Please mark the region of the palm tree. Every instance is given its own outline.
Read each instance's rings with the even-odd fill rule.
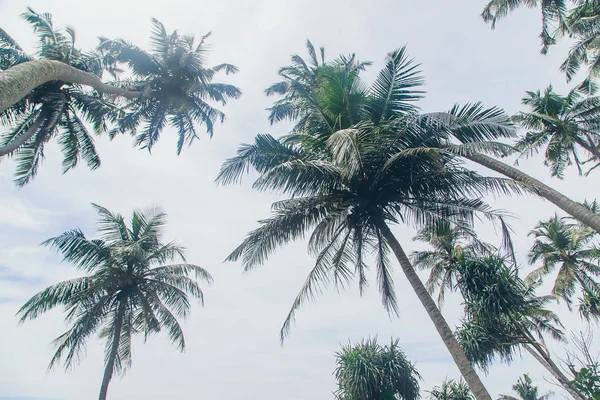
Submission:
[[[460,258],[465,257],[465,254],[486,253],[493,251],[493,247],[478,240],[476,234],[470,226],[454,226],[444,219],[437,224],[427,225],[420,229],[414,239],[430,244],[433,250],[415,251],[411,256],[414,265],[420,269],[431,270],[426,285],[430,295],[439,290],[438,299],[438,304],[441,308],[447,290],[453,291],[457,285],[459,269],[457,267]]]
[[[555,215],[555,216],[547,221],[542,221],[529,233],[536,238],[529,254],[530,263],[534,264],[541,260],[542,265],[530,273],[527,278],[528,281],[536,281],[551,273],[558,267],[558,273],[552,290],[552,294],[564,299],[570,309],[573,295],[578,287],[585,292],[592,291],[598,285],[591,277],[600,275],[600,267],[598,263],[600,254],[596,248],[592,247],[596,233],[589,228],[581,228]]]
[[[542,93],[538,92],[527,92],[528,96],[523,99],[523,103],[530,108],[530,112],[522,112],[513,117],[515,121],[529,131],[517,142],[516,147],[525,154],[530,154],[538,151],[545,146],[545,164],[550,167],[552,176],[562,178],[565,168],[574,163],[582,174],[582,164],[577,151],[578,146],[591,155],[590,159],[596,163],[600,163],[600,152],[597,147],[600,139],[600,128],[597,122],[600,111],[600,97],[589,97],[585,98],[575,89],[569,92],[567,96],[561,96],[554,92],[551,85]]]
[[[162,232],[167,216],[158,209],[140,210],[134,211],[129,226],[121,215],[115,214],[100,206],[94,205],[99,215],[100,239],[89,239],[78,229],[68,231],[43,243],[61,252],[65,260],[86,272],[86,276],[61,282],[51,286],[32,297],[19,311],[21,322],[36,318],[43,313],[58,306],[65,306],[66,321],[72,324],[71,328],[53,341],[58,348],[50,363],[50,369],[64,359],[65,368],[72,366],[84,352],[87,339],[97,332],[106,343],[105,368],[99,395],[99,400],[105,400],[109,383],[114,373],[124,372],[131,365],[132,357],[131,348],[133,336],[141,333],[146,338],[165,329],[173,344],[182,352],[185,347],[184,335],[176,317],[184,318],[189,314],[191,306],[188,295],[203,301],[203,293],[196,280],[200,278],[211,284],[212,279],[209,273],[199,266],[186,263],[183,248],[172,242],[164,244],[161,240]],[[181,263],[168,264],[181,258]]]
[[[273,204],[273,215],[260,224],[229,257],[230,261],[242,260],[246,271],[261,265],[278,246],[302,237],[310,231],[309,251],[317,256],[316,263],[295,301],[281,331],[282,340],[289,332],[296,309],[328,283],[344,286],[356,275],[361,293],[367,283],[365,253],[371,249],[375,253],[378,284],[384,306],[390,313],[397,313],[398,309],[388,254],[391,249],[466,380],[478,399],[491,399],[455,339],[453,333],[416,273],[402,247],[388,225],[401,222],[422,226],[446,219],[452,223],[467,224],[477,214],[493,219],[504,216],[490,209],[481,199],[484,193],[518,190],[503,179],[485,178],[464,168],[461,162],[448,153],[435,157],[418,152],[409,156],[395,157],[399,152],[418,146],[439,146],[438,135],[429,128],[416,123],[414,100],[421,94],[415,91],[422,81],[403,48],[389,54],[385,66],[369,90],[360,79],[361,64],[353,56],[343,57],[318,70],[316,87],[289,77],[286,96],[300,96],[309,93],[304,100],[294,99],[286,117],[300,122],[302,129],[280,139],[267,135],[256,136],[255,143],[241,146],[237,156],[225,162],[217,179],[222,184],[236,183],[251,167],[260,174],[253,186],[259,190],[276,190],[292,197]],[[428,135],[420,129],[430,129]]]
[[[543,395],[538,396],[538,388],[532,385],[532,381],[528,374],[524,374],[524,376],[519,379],[516,384],[512,387],[514,391],[518,393],[519,398],[507,395],[501,395],[499,400],[546,400],[552,397],[554,393],[550,392]]]
[[[56,137],[64,156],[63,163],[63,173],[76,166],[81,158],[92,170],[100,167],[100,160],[96,152],[93,139],[85,125],[84,121],[92,123],[96,131],[101,131],[110,117],[114,115],[114,107],[99,96],[85,92],[80,85],[67,83],[61,80],[54,80],[37,87],[11,107],[0,112],[0,126],[8,126],[10,130],[0,133],[0,157],[8,154],[14,156],[17,166],[15,177],[17,185],[24,185],[36,175],[39,165],[44,157],[44,146],[51,138]],[[83,52],[75,47],[75,32],[71,29],[61,31],[55,28],[50,14],[39,14],[30,8],[22,15],[33,27],[39,41],[39,49],[35,55],[28,55],[7,33],[0,29],[0,69],[10,69],[17,65],[35,60],[54,60],[97,77],[102,75],[103,66],[101,58],[96,54]]]
[[[498,20],[505,17],[508,13],[523,6],[533,8],[540,5],[542,17],[542,29],[540,36],[542,43],[542,54],[545,54],[550,46],[556,43],[554,36],[550,32],[550,25],[554,23],[563,24],[566,16],[568,2],[565,0],[490,0],[484,9],[482,16],[485,22],[490,22],[493,30]]]
[[[473,396],[468,386],[462,381],[444,380],[441,385],[433,388],[429,393],[429,400],[474,400]]]
[[[464,298],[466,318],[456,334],[469,359],[486,371],[497,356],[502,361],[510,363],[520,349],[524,349],[540,362],[575,399],[584,399],[571,384],[571,380],[565,375],[552,358],[544,340],[545,333],[555,340],[564,341],[562,326],[556,314],[546,308],[547,304],[556,298],[552,296],[538,296],[534,293],[539,285],[528,285],[518,277],[517,268],[514,264],[507,266],[505,258],[494,255],[485,257],[471,257],[460,260],[458,285]]]
[[[399,348],[398,340],[392,340],[390,344],[383,346],[378,344],[376,339],[367,339],[355,345],[348,344],[342,347],[342,350],[336,353],[336,369],[334,373],[338,386],[336,393],[336,398],[342,400],[415,400],[420,398],[419,391],[419,384],[420,376],[415,367],[407,358],[403,351]]]
[[[185,144],[190,144],[198,137],[195,126],[200,123],[205,125],[208,134],[212,137],[215,122],[224,122],[225,115],[220,111],[209,104],[208,99],[225,105],[229,99],[239,98],[242,92],[234,85],[212,82],[218,72],[223,71],[227,74],[237,73],[238,69],[233,65],[225,63],[212,67],[205,67],[206,40],[211,34],[204,35],[196,44],[193,36],[182,35],[175,31],[168,34],[163,24],[153,18],[153,28],[151,34],[152,51],[148,52],[122,39],[111,40],[101,37],[99,48],[114,67],[124,64],[128,65],[133,75],[133,79],[122,83],[128,91],[136,91],[145,94],[140,98],[130,100],[125,106],[126,114],[117,121],[116,127],[111,132],[111,137],[116,134],[128,132],[136,135],[135,143],[142,146],[150,151],[167,125],[174,127],[178,133],[177,153],[179,154]],[[142,132],[137,133],[139,126],[143,126]]]
[[[195,45],[193,37],[173,33],[167,34],[163,24],[153,19],[152,43],[153,51],[149,53],[121,39],[113,40],[101,38],[100,53],[86,53],[74,47],[74,32],[68,28],[64,33],[53,28],[51,14],[38,14],[29,8],[24,17],[32,23],[41,43],[40,50],[35,57],[30,56],[4,31],[0,29],[0,124],[15,127],[8,133],[0,136],[0,156],[13,154],[17,161],[17,183],[22,186],[34,176],[43,157],[43,146],[56,132],[60,133],[58,140],[65,154],[64,171],[75,166],[81,157],[93,169],[101,164],[83,121],[91,122],[98,134],[109,130],[107,122],[117,123],[110,136],[126,132],[133,134],[143,125],[142,131],[136,136],[135,143],[149,149],[156,143],[162,130],[168,125],[175,127],[179,135],[177,150],[179,155],[185,143],[190,144],[197,138],[197,124],[204,124],[209,135],[213,134],[215,122],[224,121],[225,115],[210,104],[214,101],[225,104],[232,98],[238,98],[242,93],[234,85],[212,82],[217,73],[223,71],[228,74],[237,72],[237,68],[229,63],[210,67],[204,66],[207,34]],[[117,76],[125,63],[133,78],[105,84],[100,79],[105,71]],[[107,99],[101,94],[116,95],[128,99],[125,103]],[[85,91],[84,87],[92,87],[96,92]]]

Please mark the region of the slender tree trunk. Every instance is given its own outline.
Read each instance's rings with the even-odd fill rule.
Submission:
[[[386,241],[396,256],[407,279],[424,307],[465,380],[477,400],[493,400],[456,339],[451,329],[423,284],[420,279],[400,244],[395,237],[386,223],[381,218],[378,222],[378,227]]]
[[[114,369],[114,364],[117,356],[120,339],[123,320],[125,309],[125,302],[120,302],[115,316],[114,327],[114,335],[112,339],[110,352],[106,361],[105,369],[99,396],[99,400],[106,400],[109,383],[112,377]]]
[[[551,202],[587,226],[588,226],[600,233],[600,216],[592,212],[581,205],[536,179],[509,165],[483,154],[475,153],[460,154],[466,158],[528,186],[532,189],[540,196]]]
[[[530,345],[524,345],[525,349],[546,369],[575,400],[585,400],[571,385],[569,380],[560,369],[546,353]]]
[[[19,64],[0,72],[0,113],[18,102],[26,96],[35,88],[48,82],[57,80],[71,83],[75,83],[91,87],[101,93],[109,94],[134,99],[141,96],[143,92],[138,92],[130,91],[103,83],[97,76],[72,67],[63,62],[51,60],[39,60],[35,61],[30,61]]]
[[[32,137],[36,134],[44,120],[46,119],[47,115],[44,111],[41,111],[27,131],[14,139],[5,146],[0,148],[0,157],[11,153],[28,141]]]

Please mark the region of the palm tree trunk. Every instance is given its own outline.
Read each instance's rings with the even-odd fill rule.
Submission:
[[[575,400],[584,400],[582,396],[571,386],[570,381],[564,374],[560,369],[546,353],[538,349],[531,345],[524,345],[525,349],[543,366],[547,369],[547,370]]]
[[[540,196],[551,202],[587,226],[588,226],[600,233],[600,216],[592,212],[581,205],[536,179],[515,168],[495,159],[485,155],[477,153],[467,153],[461,155],[466,158],[508,177],[527,186],[532,189]]]
[[[63,62],[51,60],[39,60],[35,61],[30,61],[19,64],[0,72],[0,113],[4,111],[21,100],[26,96],[35,88],[48,82],[57,80],[71,83],[75,83],[91,87],[101,93],[109,94],[134,99],[141,96],[143,92],[138,92],[130,91],[103,83],[97,76],[72,67]]]
[[[118,307],[114,322],[114,334],[112,340],[110,352],[106,361],[105,369],[99,396],[99,400],[106,400],[108,387],[113,374],[115,361],[117,356],[120,340],[124,314],[125,310],[125,302],[121,301]]]
[[[27,130],[26,132],[17,137],[6,145],[0,148],[0,157],[11,153],[28,141],[32,137],[36,134],[42,124],[48,116],[43,110],[37,117],[32,124]]]
[[[378,227],[386,241],[396,256],[407,279],[424,307],[465,380],[477,400],[493,400],[477,374],[455,337],[451,329],[423,284],[420,279],[400,244],[395,237],[386,223],[381,218],[377,223]]]

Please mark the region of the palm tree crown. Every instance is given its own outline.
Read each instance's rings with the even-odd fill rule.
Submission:
[[[102,131],[107,119],[114,115],[114,108],[99,96],[91,94],[78,85],[57,81],[53,81],[36,88],[26,97],[0,114],[0,127],[10,127],[6,132],[0,132],[0,147],[22,136],[33,133],[30,139],[12,153],[17,165],[14,181],[19,185],[23,185],[30,181],[36,174],[44,156],[44,147],[49,140],[56,137],[63,153],[63,173],[75,167],[81,159],[92,169],[100,167],[100,160],[96,152],[93,137],[89,134],[85,122],[91,123],[97,131]],[[18,64],[36,59],[61,61],[73,67],[101,77],[104,66],[101,57],[97,54],[84,52],[75,47],[75,32],[68,27],[64,32],[54,28],[51,14],[38,14],[29,7],[23,16],[33,27],[39,41],[38,51],[33,55],[28,54],[4,31],[0,28],[0,70],[9,68]]]
[[[429,393],[429,400],[475,400],[468,386],[462,380],[457,382],[453,380],[444,380],[441,385],[433,388]]]
[[[539,387],[533,386],[532,381],[528,374],[524,374],[524,376],[519,378],[516,384],[512,387],[515,392],[519,395],[519,398],[514,397],[509,395],[501,395],[498,400],[546,400],[552,397],[554,393],[550,392],[543,395],[538,396]]]
[[[574,295],[578,286],[585,291],[593,291],[598,285],[592,277],[600,275],[600,267],[598,263],[600,255],[594,244],[596,233],[589,228],[582,228],[556,215],[547,221],[540,222],[530,234],[536,238],[529,254],[530,263],[534,264],[541,260],[542,265],[528,275],[527,280],[536,281],[551,273],[558,267],[558,271],[552,291],[553,294],[564,299],[570,307]]]
[[[536,152],[545,146],[545,164],[550,167],[552,176],[563,177],[566,167],[575,163],[581,175],[583,162],[578,154],[578,148],[583,149],[596,164],[600,163],[600,153],[598,146],[600,139],[600,126],[598,122],[600,110],[600,97],[584,97],[576,90],[570,91],[567,96],[562,96],[554,92],[552,85],[543,92],[528,92],[528,96],[522,102],[529,107],[531,111],[518,113],[513,119],[528,130],[525,136],[518,141],[516,147],[525,154]]]
[[[222,112],[210,105],[208,101],[215,101],[225,105],[229,99],[241,97],[241,92],[236,86],[212,81],[218,72],[223,71],[227,74],[237,73],[238,69],[233,65],[224,63],[213,67],[205,67],[206,41],[210,34],[205,35],[196,43],[193,36],[182,35],[175,31],[169,34],[162,23],[153,18],[153,27],[151,35],[152,51],[148,52],[122,39],[111,40],[101,37],[99,48],[115,68],[120,64],[128,64],[134,78],[120,83],[129,90],[143,92],[142,98],[131,101],[124,106],[125,114],[117,121],[117,125],[111,132],[111,136],[122,133],[136,134],[135,143],[150,151],[167,125],[173,126],[178,131],[177,154],[181,152],[184,144],[190,144],[198,137],[195,125],[199,123],[204,124],[209,135],[212,136],[215,122],[224,121],[225,116]],[[139,126],[143,126],[141,132],[137,134]]]
[[[36,318],[43,313],[61,305],[66,310],[66,320],[72,325],[70,329],[54,340],[57,350],[50,363],[51,367],[63,360],[66,368],[72,366],[81,356],[87,340],[96,333],[106,341],[106,367],[102,388],[104,396],[113,372],[119,373],[131,365],[131,344],[134,335],[141,334],[145,337],[165,330],[171,340],[181,352],[185,346],[184,336],[176,317],[185,317],[189,314],[191,306],[188,295],[203,301],[203,293],[196,279],[212,282],[210,274],[199,266],[186,263],[182,248],[174,243],[161,243],[161,233],[166,217],[160,210],[134,211],[129,226],[121,215],[112,213],[103,207],[94,205],[100,217],[99,224],[101,235],[100,239],[87,239],[80,230],[70,230],[43,243],[62,253],[65,260],[86,272],[86,276],[65,281],[51,286],[32,297],[18,312],[22,321]],[[184,260],[179,263],[170,263],[178,259]]]
[[[420,229],[414,239],[429,244],[433,250],[416,251],[412,253],[412,261],[418,268],[431,270],[426,286],[431,294],[439,289],[438,304],[442,304],[447,290],[453,291],[457,285],[459,270],[458,266],[459,260],[466,256],[489,253],[494,250],[493,246],[479,241],[475,232],[471,227],[463,225],[451,225],[447,220],[443,220],[438,223],[427,225]]]
[[[334,373],[338,386],[336,393],[336,398],[342,400],[415,400],[420,398],[419,391],[419,382],[420,376],[415,367],[407,358],[400,348],[397,340],[392,341],[389,345],[383,346],[377,343],[376,339],[369,339],[355,345],[349,345],[343,346],[341,351],[336,354],[336,369]]]

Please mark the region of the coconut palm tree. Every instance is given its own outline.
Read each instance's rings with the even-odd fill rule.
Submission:
[[[528,275],[527,280],[532,281],[538,280],[551,273],[558,267],[558,271],[552,290],[552,294],[564,299],[570,309],[572,302],[572,298],[578,287],[583,290],[592,290],[597,285],[592,277],[600,275],[600,254],[594,246],[595,233],[592,229],[579,227],[556,215],[547,221],[542,221],[529,234],[536,238],[529,254],[530,263],[534,264],[540,261],[542,265]]]
[[[485,21],[491,23],[492,29],[495,27],[498,20],[505,17],[508,13],[518,8],[523,7],[533,8],[539,5],[541,9],[542,19],[542,29],[540,36],[542,43],[542,54],[545,54],[550,46],[557,43],[551,31],[551,25],[564,23],[568,6],[568,1],[564,0],[490,0],[484,9],[482,16]]]
[[[491,399],[461,350],[445,320],[416,273],[402,247],[390,229],[390,224],[401,222],[422,226],[444,220],[459,224],[468,224],[476,214],[495,219],[504,215],[493,211],[481,199],[484,193],[519,190],[504,179],[484,178],[466,169],[456,157],[447,153],[434,157],[418,152],[409,156],[395,157],[401,151],[418,146],[439,146],[438,135],[428,126],[417,123],[413,101],[419,97],[421,80],[413,63],[407,58],[405,48],[389,53],[385,66],[369,90],[360,79],[361,64],[352,56],[341,58],[320,69],[315,88],[291,77],[287,80],[294,96],[311,93],[298,107],[288,112],[287,117],[300,122],[303,131],[293,130],[291,134],[279,139],[266,135],[257,136],[254,143],[240,146],[237,156],[225,162],[217,179],[222,184],[236,183],[250,168],[260,173],[253,186],[259,190],[277,190],[291,197],[273,204],[273,215],[260,224],[229,257],[230,261],[242,260],[246,271],[261,265],[276,248],[312,232],[308,250],[317,257],[316,263],[295,301],[281,331],[282,340],[289,332],[296,309],[328,283],[344,286],[356,275],[361,293],[367,283],[365,255],[370,249],[375,252],[378,284],[384,306],[391,313],[398,312],[390,262],[388,256],[390,249],[397,258],[406,277],[428,313],[466,380],[478,399]]]
[[[523,104],[529,107],[530,111],[517,114],[513,119],[529,132],[516,143],[516,148],[526,155],[536,152],[545,146],[545,165],[550,167],[551,175],[562,178],[566,167],[575,163],[581,175],[582,171],[582,162],[578,153],[578,148],[583,149],[597,165],[600,161],[600,152],[597,147],[600,139],[600,127],[597,123],[600,111],[600,97],[584,97],[575,89],[569,92],[565,97],[554,92],[551,85],[543,92],[527,92],[527,96],[523,100]]]
[[[96,333],[106,342],[105,367],[99,396],[100,400],[106,400],[108,386],[113,374],[123,372],[131,366],[132,358],[131,348],[133,336],[141,333],[145,338],[164,330],[174,345],[182,352],[185,347],[184,335],[176,317],[184,318],[189,314],[191,306],[189,296],[203,301],[203,293],[196,279],[212,282],[210,274],[201,267],[186,262],[182,248],[173,242],[165,243],[161,242],[162,230],[166,221],[166,215],[158,209],[138,210],[133,212],[129,225],[120,214],[114,214],[102,207],[94,205],[99,215],[100,239],[89,239],[78,229],[68,231],[43,243],[62,253],[65,260],[86,272],[86,276],[61,282],[51,286],[32,297],[18,312],[22,322],[34,318],[60,305],[65,308],[67,322],[71,323],[71,328],[54,340],[57,349],[50,363],[50,369],[64,360],[65,369],[71,367],[83,354],[87,340]]]
[[[117,126],[110,131],[111,137],[119,133],[136,134],[135,144],[151,150],[163,129],[170,124],[179,134],[177,149],[178,155],[185,144],[191,144],[198,136],[196,130],[198,124],[204,124],[209,135],[213,135],[215,123],[224,121],[224,114],[212,106],[213,101],[224,104],[242,94],[234,85],[212,82],[218,72],[235,73],[238,69],[230,64],[221,64],[214,67],[205,67],[206,35],[196,44],[192,36],[179,35],[176,31],[168,35],[161,22],[153,19],[152,49],[149,53],[122,39],[112,40],[101,38],[99,47],[100,53],[86,53],[74,47],[75,34],[70,28],[63,32],[53,28],[51,14],[38,14],[29,8],[24,16],[33,26],[40,39],[40,49],[35,56],[28,55],[4,30],[0,30],[0,126],[11,126],[10,132],[0,134],[0,157],[13,154],[17,162],[16,182],[20,185],[27,183],[36,173],[43,157],[44,144],[56,135],[65,155],[63,165],[65,171],[75,166],[81,157],[91,168],[98,168],[100,161],[84,122],[91,123],[98,134],[109,130],[108,122],[114,122]],[[105,83],[100,80],[105,70],[115,76],[125,67],[131,74],[131,79]],[[125,101],[106,97],[102,94],[121,96]]]
[[[528,374],[524,374],[517,382],[512,388],[519,396],[519,398],[508,395],[501,395],[498,400],[545,400],[549,399],[553,396],[553,392],[549,392],[543,395],[538,396],[539,387],[533,386],[532,381]]]
[[[560,384],[577,400],[584,399],[571,384],[570,380],[553,360],[545,342],[544,335],[548,335],[555,340],[564,341],[562,326],[556,314],[546,308],[548,303],[556,298],[552,296],[537,296],[535,292],[539,285],[528,285],[518,277],[517,268],[514,264],[507,265],[505,258],[494,255],[485,257],[470,257],[461,259],[458,267],[460,271],[458,285],[463,296],[466,315],[457,333],[458,339],[470,360],[485,370],[491,365],[496,357],[509,364],[522,348],[528,352],[557,379]]]
[[[438,303],[441,309],[447,290],[453,291],[457,285],[459,269],[457,267],[460,258],[465,257],[465,253],[471,254],[480,253],[489,253],[493,251],[493,246],[479,241],[476,234],[470,226],[453,226],[447,220],[443,220],[438,223],[424,226],[413,239],[427,243],[433,250],[415,251],[411,256],[414,265],[421,269],[430,270],[430,275],[425,285],[431,295],[439,290]]]
[[[338,389],[335,394],[337,399],[344,400],[415,400],[420,398],[419,391],[419,384],[420,376],[415,367],[408,359],[400,347],[397,340],[392,340],[390,344],[383,346],[377,343],[377,339],[368,339],[354,345],[349,344],[342,346],[342,350],[336,353],[336,368],[334,374],[338,384]]]
[[[122,39],[111,40],[101,37],[99,48],[114,67],[126,64],[132,72],[133,79],[122,82],[122,86],[128,90],[143,93],[140,98],[130,100],[124,107],[125,115],[118,119],[115,129],[110,132],[111,136],[126,132],[136,135],[135,143],[150,151],[165,127],[170,125],[176,129],[178,134],[177,153],[181,152],[184,144],[191,144],[197,137],[196,124],[204,124],[208,134],[212,137],[215,123],[224,121],[225,115],[208,102],[213,101],[225,105],[230,99],[240,98],[241,92],[236,86],[212,81],[218,72],[223,71],[227,74],[237,73],[238,69],[233,65],[225,63],[212,67],[205,66],[206,40],[211,34],[204,35],[197,43],[193,36],[182,35],[175,31],[169,34],[162,23],[153,18],[153,28],[151,34],[151,53],[146,51]],[[138,133],[141,125],[143,129]]]
[[[429,400],[474,400],[473,396],[468,386],[462,381],[444,380],[441,385],[433,388],[429,393]]]
[[[61,80],[53,80],[35,88],[11,107],[0,112],[0,127],[7,127],[7,131],[0,131],[0,157],[8,154],[13,156],[16,162],[15,182],[19,185],[24,185],[34,177],[43,158],[45,144],[53,138],[57,139],[63,153],[63,173],[75,167],[81,159],[92,169],[100,167],[100,160],[96,152],[93,138],[88,131],[85,122],[91,123],[98,132],[105,128],[106,120],[115,115],[115,108],[99,96],[85,91],[81,85],[68,83]],[[98,54],[84,52],[75,47],[75,32],[69,28],[63,31],[54,28],[51,14],[38,14],[29,7],[22,17],[32,25],[39,42],[38,51],[33,55],[28,54],[4,31],[0,29],[0,69],[10,69],[17,65],[35,60],[50,60],[59,62],[97,77],[101,76],[103,69],[102,59]]]

